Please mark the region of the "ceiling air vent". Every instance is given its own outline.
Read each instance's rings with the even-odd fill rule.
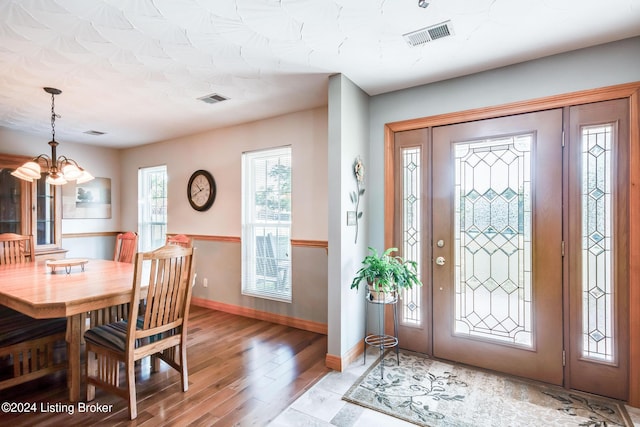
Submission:
[[[445,22],[411,32],[403,35],[406,42],[411,46],[416,46],[452,35],[453,31],[450,21],[445,21]]]
[[[230,99],[221,95],[217,94],[213,94],[207,95],[199,98],[197,99],[201,100],[206,103],[213,104],[224,101]]]
[[[83,132],[86,134],[94,136],[100,136],[105,134],[105,132],[98,131],[94,130],[90,130]]]

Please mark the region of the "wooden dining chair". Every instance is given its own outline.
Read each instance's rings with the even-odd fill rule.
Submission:
[[[5,264],[16,264],[34,261],[34,240],[32,235],[21,235],[13,233],[2,233],[0,236],[0,265]]]
[[[129,309],[129,303],[124,303],[89,312],[89,328],[114,322],[123,320],[128,317]],[[114,261],[120,262],[133,263],[134,258],[137,251],[138,236],[136,232],[126,232],[117,234],[116,239],[114,253]]]
[[[187,351],[187,322],[191,297],[191,283],[194,272],[194,249],[173,245],[167,245],[150,252],[136,254],[129,318],[125,321],[112,323],[89,329],[84,335],[86,343],[85,356],[87,363],[87,401],[95,399],[95,386],[100,387],[127,400],[129,405],[129,415],[132,420],[137,417],[137,407],[135,381],[135,362],[150,355],[158,357],[180,373],[182,391],[186,392],[188,388]],[[126,385],[121,388],[119,370],[124,364]],[[146,298],[146,303],[142,310],[137,302]]]
[[[138,236],[136,232],[127,232],[123,233],[119,233],[116,237],[116,241],[114,253],[114,260],[119,262],[123,262],[132,263],[137,250]]]
[[[38,378],[67,368],[66,360],[56,351],[56,347],[64,347],[67,318],[35,319],[0,304],[0,365],[11,366],[11,370],[2,370],[0,377],[0,390]],[[29,263],[35,261],[34,240],[32,235],[21,235],[13,233],[1,233],[0,238],[0,265],[7,264]]]
[[[168,235],[166,239],[166,243],[164,244],[171,245],[169,244],[178,245],[184,247],[191,247],[193,246],[191,238],[184,234],[177,234],[175,235]]]

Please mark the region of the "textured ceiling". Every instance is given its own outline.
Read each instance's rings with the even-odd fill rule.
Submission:
[[[640,35],[640,0],[432,0],[428,8],[419,8],[414,0],[0,0],[0,126],[43,135],[43,142],[50,138],[50,96],[41,89],[48,85],[63,91],[56,99],[56,139],[112,147],[134,146],[319,106],[327,103],[327,77],[341,72],[371,95],[481,71],[561,52]],[[407,46],[402,34],[449,20],[454,35],[416,47]],[[217,104],[207,104],[197,99],[215,92],[231,99]],[[106,132],[100,136],[90,136],[85,131]]]

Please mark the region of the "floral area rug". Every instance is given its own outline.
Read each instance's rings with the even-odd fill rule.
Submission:
[[[513,378],[461,365],[438,361],[421,355],[400,351],[400,365],[397,365],[395,352],[388,352],[383,360],[373,364],[343,396],[344,400],[420,425],[434,427],[454,427],[578,426],[593,427],[632,426],[623,404],[619,402],[561,388]],[[381,378],[380,362],[384,364],[383,369],[384,377]]]

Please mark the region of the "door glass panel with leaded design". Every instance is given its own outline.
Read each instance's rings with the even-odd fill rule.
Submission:
[[[402,219],[403,223],[402,254],[405,259],[421,263],[421,239],[422,199],[421,192],[422,182],[421,147],[410,147],[402,150],[403,191],[402,196],[403,214]],[[415,286],[410,289],[404,289],[401,296],[400,323],[409,326],[418,326],[422,324],[422,288]],[[420,270],[417,277],[420,278]]]
[[[611,141],[613,126],[609,125],[587,126],[582,129],[582,242],[582,255],[583,329],[582,333],[583,341],[582,358],[591,359],[614,362],[613,341],[613,312],[612,250],[611,246],[612,234],[611,177],[611,156],[612,152]]]
[[[488,339],[529,348],[533,347],[532,333],[531,210],[531,154],[533,135],[529,133],[493,139],[454,144],[454,237],[455,335]]]

